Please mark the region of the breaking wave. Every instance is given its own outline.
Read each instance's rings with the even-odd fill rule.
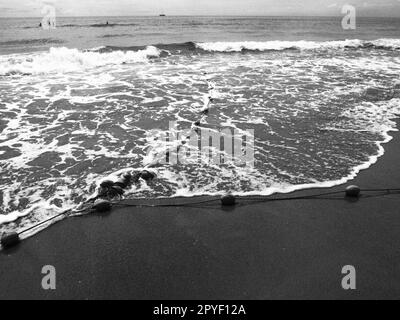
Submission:
[[[311,41],[275,41],[257,42],[253,41],[239,42],[217,42],[197,43],[196,46],[203,50],[213,52],[230,52],[253,51],[268,51],[297,50],[307,50],[330,49],[377,49],[396,50],[400,49],[400,39],[380,39],[372,41],[368,41],[355,39],[356,40],[330,41],[319,42]]]
[[[0,58],[0,75],[6,76],[10,75],[19,74],[27,75],[36,74],[55,73],[81,71],[93,68],[109,65],[115,65],[132,63],[143,62],[161,55],[161,51],[155,47],[149,46],[142,50],[134,51],[115,51],[107,53],[103,53],[90,51],[81,51],[77,49],[69,49],[64,47],[60,48],[51,48],[48,52],[26,55],[4,56]]]
[[[162,50],[166,50],[176,54],[188,52],[217,52],[221,53],[244,52],[254,52],[296,50],[324,50],[347,49],[366,49],[389,50],[400,50],[400,39],[380,39],[372,41],[360,40],[356,39],[354,40],[324,41],[320,42],[312,41],[271,41],[259,42],[255,41],[233,42],[211,42],[197,43],[193,42],[162,44],[155,44],[154,46]],[[125,51],[134,51],[146,48],[142,46],[105,46],[97,49],[100,52]]]
[[[0,58],[0,75],[5,76],[19,74],[25,75],[58,72],[67,72],[80,71],[109,64],[114,65],[147,61],[148,59],[176,54],[213,52],[222,53],[279,51],[292,50],[323,50],[356,49],[400,50],[400,39],[380,39],[372,41],[355,40],[333,41],[318,42],[312,41],[277,41],[255,42],[214,42],[196,43],[192,42],[168,44],[159,44],[151,46],[106,46],[84,51],[62,47],[58,48],[52,48],[47,52],[26,56],[4,56]],[[63,43],[56,39],[38,39],[28,41],[39,44],[54,43]],[[11,42],[20,45],[24,40]],[[5,43],[11,45],[10,41]]]

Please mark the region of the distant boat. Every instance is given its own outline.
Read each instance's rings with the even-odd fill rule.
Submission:
[[[162,17],[166,17],[166,15],[165,14],[161,14],[158,16]]]

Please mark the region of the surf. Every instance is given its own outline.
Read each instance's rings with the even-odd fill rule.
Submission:
[[[47,52],[43,52],[32,54],[27,54],[4,56],[0,56],[0,75],[4,76],[17,74],[28,75],[72,72],[83,71],[109,65],[119,65],[123,64],[145,62],[152,58],[158,57],[162,54],[160,50],[153,46],[149,46],[139,50],[131,51],[127,50],[125,51],[118,50],[107,53],[103,53],[94,51],[84,51],[76,49],[71,49],[64,47],[56,48],[52,48]]]
[[[216,195],[231,193],[244,196],[286,193],[301,189],[321,187],[326,188],[349,181],[376,162],[384,153],[384,144],[391,139],[390,132],[397,129],[396,120],[399,114],[398,78],[400,63],[395,40],[371,40],[336,41],[190,42],[134,46],[102,46],[90,49],[53,48],[43,52],[0,56],[0,84],[2,91],[0,110],[2,117],[0,140],[0,164],[3,171],[12,173],[3,177],[0,198],[2,204],[1,231],[20,230],[51,217],[69,208],[75,208],[97,194],[105,180],[114,184],[100,190],[107,196],[122,196],[126,199]],[[155,179],[138,179],[122,191],[118,187],[127,183],[121,180],[123,173],[150,170],[145,166],[155,159],[147,156],[146,150],[164,151],[165,147],[160,138],[167,129],[169,121],[176,121],[180,130],[203,127],[216,131],[223,129],[244,131],[249,128],[255,129],[255,168],[233,164],[217,166],[212,163],[157,165]]]

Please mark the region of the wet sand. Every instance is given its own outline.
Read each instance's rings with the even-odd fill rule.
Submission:
[[[66,219],[24,242],[13,250],[0,253],[0,299],[384,299],[400,299],[400,195],[392,195],[377,198],[363,198],[357,201],[345,200],[301,200],[263,203],[226,209],[216,205],[212,208],[136,208],[114,209],[109,215],[95,215]],[[366,188],[400,188],[400,134],[395,131],[393,141],[385,146],[386,153],[374,166],[363,172],[351,183]],[[57,290],[47,292],[41,288],[41,270],[44,265],[54,265],[57,273]],[[346,291],[341,288],[342,268],[346,265],[354,265],[357,271],[357,291]],[[294,196],[330,191],[325,189],[296,192]],[[338,186],[331,190],[342,190],[345,186]]]

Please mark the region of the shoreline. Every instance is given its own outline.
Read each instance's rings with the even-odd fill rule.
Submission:
[[[63,220],[28,239],[12,250],[0,252],[0,299],[378,299],[400,299],[400,220],[398,216],[398,204],[400,199],[396,194],[385,197],[335,200],[320,199],[262,203],[223,209],[217,205],[212,208],[165,207],[161,208],[125,208],[115,209],[107,215],[88,215]],[[362,170],[352,182],[363,189],[400,187],[400,179],[397,166],[400,161],[400,132],[391,132],[393,139],[385,145],[385,154],[367,170]],[[47,291],[41,289],[42,267],[46,265],[54,265],[57,273],[57,290]],[[357,291],[346,291],[341,288],[342,268],[346,265],[353,265],[357,272]],[[314,194],[315,190],[340,191],[347,185],[341,185],[330,188],[300,190],[292,193],[294,197]]]
[[[385,139],[380,142],[376,142],[378,149],[378,154],[370,156],[368,161],[352,168],[349,174],[339,180],[336,180],[306,184],[286,186],[281,188],[271,187],[263,191],[256,191],[237,194],[233,193],[237,198],[241,198],[246,202],[246,198],[259,197],[271,198],[299,193],[303,191],[322,190],[330,189],[344,185],[354,180],[362,172],[367,170],[379,161],[385,154],[385,146],[395,138],[390,133],[399,132],[400,120],[397,116],[396,118],[390,119],[395,122],[394,126],[386,131],[383,135]],[[148,199],[143,198],[133,199],[132,202],[147,202],[151,203],[154,201],[163,203],[168,202],[173,203],[180,200],[205,199],[214,198],[218,199],[224,195],[217,193],[194,194],[190,195],[176,195],[169,197],[160,197]],[[36,208],[40,206],[40,204],[20,212],[15,212],[0,218],[0,225],[6,223],[13,223],[29,214]],[[37,229],[33,228],[33,231],[22,237],[21,240],[25,240],[45,230],[54,224],[69,218],[65,218],[61,217],[47,223],[41,228]],[[127,168],[114,172],[103,179],[104,181],[109,180],[116,180],[119,174],[129,170]],[[71,207],[62,209],[57,215],[74,209],[73,205]],[[131,200],[127,199],[122,201],[127,203]],[[94,193],[89,199],[97,195]],[[86,212],[84,215],[91,214]],[[82,215],[72,216],[79,217]],[[0,245],[0,253],[2,249]],[[21,232],[21,229],[16,232]],[[143,167],[145,170],[147,167]]]

